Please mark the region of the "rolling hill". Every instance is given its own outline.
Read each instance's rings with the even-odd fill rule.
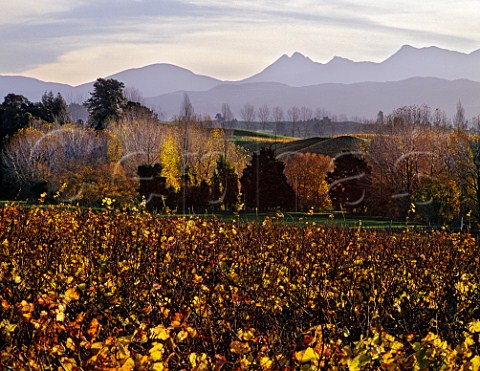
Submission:
[[[293,141],[286,143],[280,143],[275,146],[275,151],[278,157],[281,158],[291,153],[314,153],[326,155],[333,158],[340,153],[345,152],[357,152],[362,150],[362,144],[364,140],[353,136],[339,136],[337,137],[328,138],[320,137],[310,138],[302,140]]]

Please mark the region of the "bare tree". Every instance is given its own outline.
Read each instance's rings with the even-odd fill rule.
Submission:
[[[313,116],[313,111],[309,107],[303,106],[300,109],[300,116],[302,121],[306,122],[311,120]]]
[[[433,121],[433,125],[436,127],[446,127],[447,125],[447,117],[445,111],[439,108],[438,108],[434,111],[432,119]]]
[[[180,113],[180,117],[182,117],[188,120],[192,119],[194,115],[194,109],[189,97],[187,93],[184,93],[184,97],[183,102],[181,106]]]
[[[262,125],[262,130],[265,131],[265,127],[270,117],[270,110],[268,106],[266,105],[262,105],[258,110],[258,117]]]
[[[461,102],[459,101],[458,100],[456,107],[456,112],[453,123],[456,130],[466,130],[467,126],[467,122],[465,116],[465,110]]]
[[[300,116],[304,126],[304,133],[303,135],[305,139],[309,134],[309,124],[308,124],[311,120],[313,116],[313,111],[309,107],[303,106],[302,106],[300,110]]]
[[[273,119],[275,123],[275,131],[276,133],[283,132],[284,128],[281,126],[283,126],[284,114],[282,107],[278,106],[276,106],[273,108],[272,115]]]
[[[231,128],[234,117],[229,105],[223,102],[221,111],[224,122],[227,127]]]
[[[63,183],[67,183],[69,198],[76,198],[80,195],[85,184],[96,183],[98,189],[98,180],[102,178],[104,184],[112,182],[112,175],[108,170],[109,165],[119,160],[120,156],[119,150],[113,145],[114,141],[110,132],[106,131],[97,131],[80,129],[72,125],[65,125],[58,129],[48,130],[29,129],[19,132],[11,141],[2,156],[8,178],[27,192],[36,184],[43,182],[53,189],[60,189]]]
[[[378,126],[378,133],[366,144],[368,155],[367,159],[372,170],[372,186],[376,191],[372,193],[371,208],[379,210],[388,210],[392,215],[405,217],[409,215],[411,205],[421,203],[427,185],[432,184],[446,172],[448,161],[444,159],[449,135],[427,124],[429,111],[426,107],[412,106],[406,106],[397,109],[386,118],[385,124]]]
[[[292,136],[295,136],[296,125],[300,118],[300,109],[296,106],[294,106],[287,110],[288,121],[289,120],[292,124]]]
[[[124,96],[128,101],[141,103],[142,105],[144,102],[144,98],[141,93],[140,90],[135,87],[131,86],[124,88],[123,94]]]
[[[4,174],[5,178],[13,184],[17,184],[20,188],[28,191],[31,186],[37,182],[48,178],[48,168],[36,166],[36,162],[44,156],[32,156],[32,150],[45,134],[39,130],[31,128],[27,128],[20,131],[12,137],[2,154],[2,159]]]
[[[151,118],[144,118],[137,120],[132,120],[124,119],[112,127],[112,132],[118,140],[124,154],[122,164],[127,171],[128,175],[132,177],[136,174],[139,165],[153,165],[160,162],[160,152],[166,133],[170,131],[168,127],[161,125],[158,121]]]
[[[256,117],[256,112],[255,107],[251,104],[245,104],[240,111],[240,116],[242,119],[246,124],[248,129],[252,129],[252,124],[254,121]]]
[[[323,108],[318,108],[315,110],[315,114],[314,116],[317,120],[321,120],[326,117],[328,117],[330,116],[330,112],[327,111]]]
[[[278,106],[276,106],[273,108],[272,115],[274,122],[278,123],[283,121],[284,119],[284,113],[282,107]]]

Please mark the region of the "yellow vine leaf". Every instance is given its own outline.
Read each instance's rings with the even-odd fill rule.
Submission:
[[[302,363],[306,363],[317,358],[318,356],[315,352],[313,348],[310,347],[306,348],[306,349],[295,353],[295,356],[298,361]]]
[[[119,369],[121,371],[130,371],[134,369],[135,365],[135,363],[133,359],[129,357]]]
[[[162,343],[154,342],[153,345],[153,347],[149,350],[150,356],[153,361],[159,361],[162,359],[164,351],[164,347]]]
[[[164,341],[170,338],[169,331],[170,330],[166,329],[163,325],[159,325],[154,328],[150,329],[150,334],[152,338],[157,339]]]
[[[468,330],[472,333],[476,333],[480,332],[480,321],[475,321],[468,324]]]
[[[349,366],[349,371],[358,371],[363,370],[365,365],[371,361],[370,356],[369,356],[365,354],[359,354],[359,355],[355,357],[352,361]]]
[[[179,343],[183,342],[184,340],[188,338],[188,332],[182,329],[177,335],[176,338],[176,342]]]
[[[207,370],[209,369],[208,365],[207,356],[205,353],[200,354],[192,353],[189,356],[189,360],[191,364],[195,369],[200,370]]]
[[[76,289],[74,288],[69,288],[65,293],[65,299],[68,301],[74,301],[79,300],[80,296]]]
[[[265,356],[260,359],[260,364],[263,370],[269,370],[272,368],[273,362],[269,357]]]
[[[477,355],[473,357],[470,362],[471,362],[472,366],[472,370],[474,371],[478,371],[480,368],[480,356]]]
[[[66,345],[66,347],[72,351],[75,351],[75,344],[73,340],[69,337],[67,340]]]
[[[163,363],[161,362],[157,362],[153,364],[152,370],[157,371],[163,371],[165,369]]]

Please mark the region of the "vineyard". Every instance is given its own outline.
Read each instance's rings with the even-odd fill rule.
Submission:
[[[91,210],[53,206],[24,207],[17,205],[3,205],[0,209],[0,368],[7,370],[91,370],[95,369],[146,370],[234,370],[243,369],[274,370],[449,369],[478,370],[480,366],[480,304],[479,248],[477,240],[469,234],[449,234],[441,231],[418,232],[408,229],[395,232],[327,227],[316,224],[306,216],[302,225],[287,225],[278,217],[267,217],[260,222],[225,221],[192,217],[159,218],[142,210],[120,211],[107,202],[104,210]]]

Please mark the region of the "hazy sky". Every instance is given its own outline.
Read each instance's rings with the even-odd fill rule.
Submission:
[[[93,0],[0,0],[0,74],[22,74],[50,81],[78,84],[115,73],[125,69],[156,63],[172,63],[189,69],[196,73],[232,80],[244,78],[260,71],[283,54],[289,54],[298,51],[319,62],[326,62],[336,55],[356,60],[382,61],[405,44],[421,47],[434,45],[468,53],[480,48],[480,0],[474,0],[319,0]]]

